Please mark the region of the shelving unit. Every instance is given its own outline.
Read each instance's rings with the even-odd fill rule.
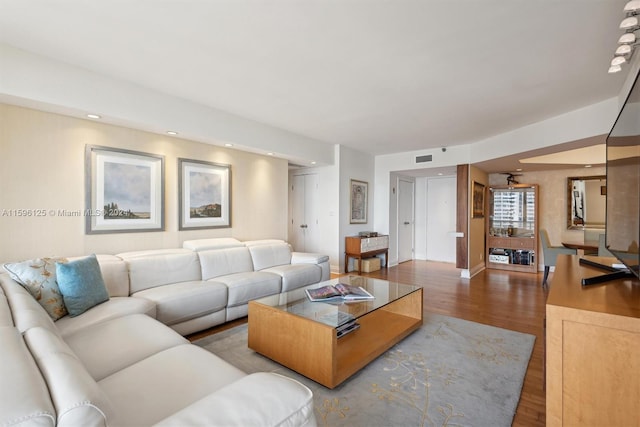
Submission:
[[[538,235],[538,186],[534,184],[517,184],[503,187],[497,186],[489,188],[489,214],[486,223],[487,248],[486,259],[488,268],[537,273]]]
[[[384,264],[387,268],[388,259],[389,235],[381,235],[373,237],[351,236],[347,236],[345,239],[345,273],[348,273],[349,259],[354,257],[357,261],[357,271],[362,271],[361,266],[362,259],[372,257],[380,254],[384,254]]]

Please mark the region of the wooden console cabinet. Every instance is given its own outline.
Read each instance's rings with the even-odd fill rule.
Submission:
[[[640,282],[635,279],[622,279],[598,285],[582,286],[580,279],[604,274],[599,269],[579,265],[579,256],[560,255],[550,285],[550,291],[546,306],[546,426],[614,426],[619,427],[640,426]],[[614,262],[613,258],[587,257],[592,260],[605,264]]]
[[[381,236],[373,237],[347,236],[345,240],[345,273],[348,273],[348,266],[349,258],[353,258],[357,259],[358,265],[358,271],[361,271],[361,261],[363,258],[367,258],[375,256],[379,254],[384,254],[384,266],[387,267],[388,261],[389,235],[383,235]]]

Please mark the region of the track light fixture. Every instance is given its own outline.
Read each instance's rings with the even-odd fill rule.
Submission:
[[[621,44],[634,44],[636,40],[636,35],[632,32],[628,32],[630,33],[625,33],[619,38],[618,43]]]
[[[619,28],[625,30],[632,30],[637,29],[638,25],[638,18],[635,16],[631,16],[622,20],[621,24],[620,24]]]
[[[639,44],[636,44],[636,37],[635,32],[640,30],[640,22],[639,18],[640,10],[640,0],[630,0],[625,5],[623,10],[625,14],[625,18],[621,22],[619,28],[625,31],[620,37],[618,41],[619,46],[616,49],[607,73],[616,73],[622,71],[622,65],[628,62],[631,58],[635,48]]]
[[[624,10],[625,13],[634,13],[640,11],[640,0],[631,0],[625,5]]]
[[[622,45],[621,45],[616,49],[615,54],[616,56],[629,55],[631,52],[631,46],[628,44],[624,44]]]

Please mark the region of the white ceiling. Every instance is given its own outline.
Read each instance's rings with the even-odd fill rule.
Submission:
[[[0,39],[2,43],[109,76],[333,144],[339,144],[376,155],[471,143],[617,96],[627,72],[611,75],[606,72],[620,33],[618,27],[626,0],[289,0],[134,0],[95,1],[77,0],[0,0]]]

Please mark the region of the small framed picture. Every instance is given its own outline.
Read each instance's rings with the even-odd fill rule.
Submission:
[[[366,182],[352,179],[350,182],[350,223],[355,224],[367,224],[368,193],[368,183]]]
[[[231,227],[231,165],[210,162],[178,158],[179,180],[179,230]]]
[[[164,230],[164,156],[115,148],[87,145],[85,149],[86,227],[86,234],[160,231]]]
[[[473,181],[472,206],[472,218],[484,218],[484,199],[485,187],[483,184]]]

